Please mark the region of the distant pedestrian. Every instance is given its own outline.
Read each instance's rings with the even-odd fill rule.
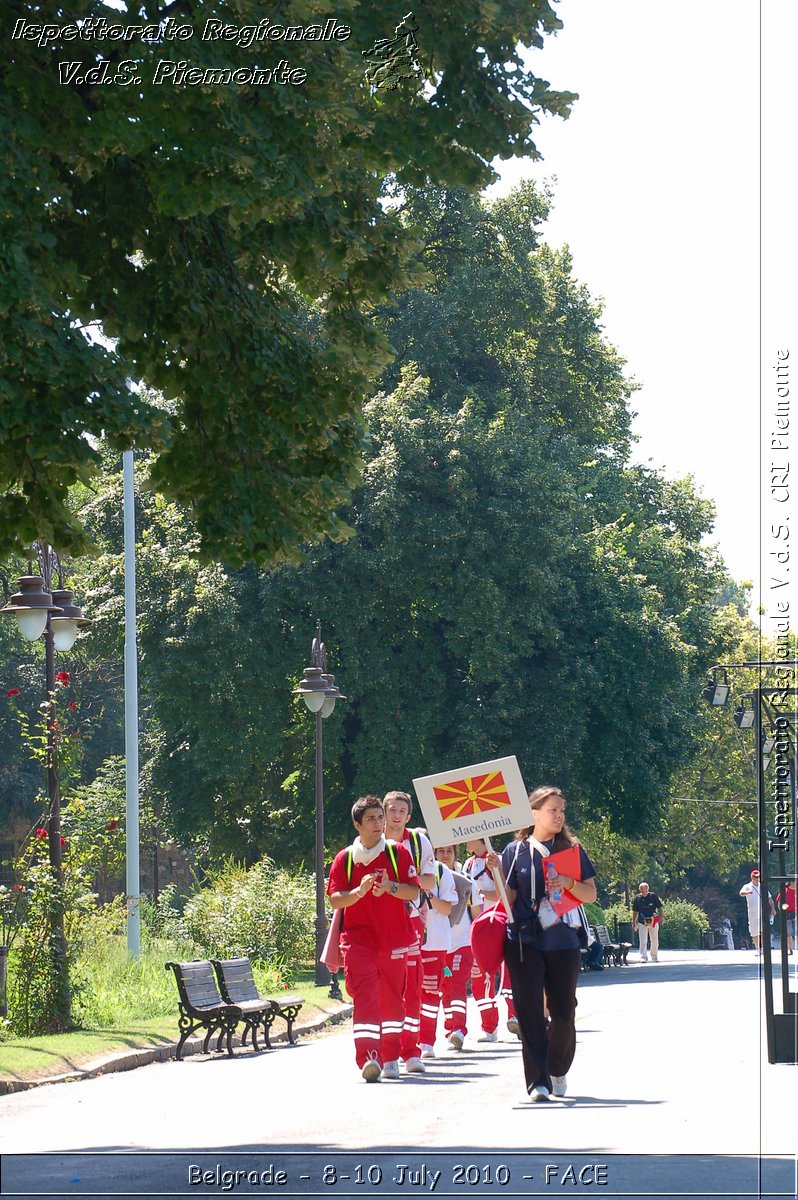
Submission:
[[[359,797],[351,809],[352,819],[358,835],[350,846],[338,852],[332,864],[327,889],[332,909],[344,909],[340,944],[343,955],[345,985],[353,1001],[353,1028],[357,1063],[366,1082],[378,1082],[381,1077],[398,1078],[407,951],[415,935],[404,903],[418,898],[417,872],[411,856],[403,846],[384,838],[385,816],[381,799],[375,796]]]
[[[501,870],[515,921],[508,923],[504,949],[519,1026],[527,1094],[534,1101],[548,1101],[551,1094],[560,1097],[566,1095],[566,1076],[574,1057],[576,1042],[575,1024],[576,988],[581,964],[581,948],[587,948],[587,922],[581,905],[596,900],[595,870],[583,848],[577,847],[580,867],[574,876],[554,874],[546,879],[543,865],[550,854],[572,847],[575,843],[564,821],[566,800],[558,788],[547,786],[534,790],[529,798],[534,824],[516,833],[516,840],[505,848],[501,856],[490,852],[486,860],[488,868]],[[548,893],[568,891],[580,904],[549,925],[541,920]],[[544,997],[548,1005],[550,1024],[546,1023]]]
[[[777,894],[776,902],[785,914],[788,954],[793,955],[796,924],[796,884],[798,880],[796,878],[785,883],[782,899],[782,891]]]
[[[763,920],[762,915],[761,888],[761,878],[759,869],[752,869],[750,881],[741,887],[739,895],[746,899],[748,912],[748,925],[756,953],[761,953],[761,940]],[[775,908],[772,896],[768,892],[768,900],[771,917],[775,916]]]
[[[650,947],[651,962],[658,962],[659,927],[663,918],[663,903],[656,893],[651,892],[648,882],[642,881],[639,885],[639,891],[633,902],[633,931],[639,932],[640,957],[642,962],[648,961]]]
[[[721,922],[719,928],[719,932],[724,943],[726,949],[733,950],[734,946],[733,931],[731,922],[729,918],[725,917]]]

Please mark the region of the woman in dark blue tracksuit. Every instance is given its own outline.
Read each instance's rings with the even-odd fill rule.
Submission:
[[[579,847],[581,879],[557,875],[547,881],[544,872],[545,859],[550,854],[576,844],[565,823],[565,799],[559,790],[549,786],[536,789],[529,798],[535,824],[518,832],[515,840],[499,855],[488,855],[487,866],[501,869],[515,921],[507,926],[505,960],[511,977],[514,1002],[520,1029],[527,1094],[535,1101],[549,1101],[550,1095],[565,1096],[566,1076],[575,1054],[575,1024],[576,988],[581,959],[581,947],[587,945],[587,924],[581,905],[596,900],[595,869],[583,849]],[[547,890],[568,890],[581,904],[544,930],[539,919],[539,904],[547,895]],[[550,1025],[546,1023],[545,1007],[549,1007]]]

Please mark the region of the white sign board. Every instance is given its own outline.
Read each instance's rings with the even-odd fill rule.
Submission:
[[[531,818],[528,796],[516,758],[512,756],[443,772],[412,780],[429,836],[434,847],[462,843],[477,838],[485,838],[513,832],[530,824]]]

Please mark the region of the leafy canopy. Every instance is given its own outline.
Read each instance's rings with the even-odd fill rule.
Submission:
[[[340,0],[335,18],[352,29],[347,40],[204,40],[201,33],[210,18],[240,29],[258,24],[265,12],[257,0],[182,0],[162,7],[147,0],[121,11],[87,0],[80,17],[147,26],[166,18],[192,31],[188,41],[68,37],[65,10],[57,0],[27,1],[0,10],[0,35],[5,53],[0,111],[0,489],[0,553],[20,550],[38,536],[73,554],[86,550],[90,539],[66,501],[70,485],[97,477],[99,435],[116,448],[152,448],[151,483],[192,514],[202,555],[239,565],[291,558],[300,542],[348,532],[335,512],[357,481],[365,431],[359,409],[372,375],[388,361],[387,344],[368,312],[417,276],[415,230],[381,200],[387,178],[400,187],[434,182],[479,187],[491,179],[490,159],[535,153],[531,132],[541,110],[567,116],[572,99],[523,67],[517,46],[537,46],[561,25],[547,0],[463,0],[455,6],[425,5],[419,16],[418,48],[431,77],[405,80],[395,89],[368,87],[363,52],[391,33],[406,13],[405,0]],[[194,68],[275,68],[282,57],[308,72],[302,86],[153,83],[159,60],[185,60]],[[330,16],[327,0],[280,0],[268,10],[271,24],[309,26]],[[137,75],[111,85],[92,83],[85,73],[103,59],[112,71],[135,61]],[[11,36],[19,20],[58,30],[45,41]],[[167,408],[156,407],[131,379],[161,391]],[[59,63],[80,64],[65,83]],[[113,346],[83,334],[101,328]],[[307,322],[306,304],[315,303],[315,322]]]

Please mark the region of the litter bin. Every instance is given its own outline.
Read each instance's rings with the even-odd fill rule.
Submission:
[[[714,950],[715,944],[714,932],[711,930],[707,930],[702,935],[702,949],[709,950]]]

